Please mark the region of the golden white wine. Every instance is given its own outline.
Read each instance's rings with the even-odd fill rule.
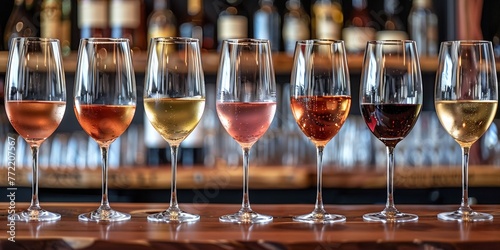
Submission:
[[[192,98],[145,98],[144,103],[146,114],[149,120],[153,126],[164,139],[171,145],[178,145],[192,132],[199,122],[203,113],[205,105],[205,99],[200,97],[194,97]]]
[[[495,117],[497,106],[497,101],[493,101],[489,100],[485,101],[481,100],[462,100],[458,101],[437,101],[435,105],[438,118],[445,129],[462,147],[469,147],[482,136],[489,127]]]

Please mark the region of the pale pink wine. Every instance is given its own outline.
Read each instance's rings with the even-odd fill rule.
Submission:
[[[217,112],[223,126],[229,134],[231,136],[240,144],[250,146],[258,140],[268,129],[274,117],[276,109],[276,102],[217,102],[216,109],[217,107]]]
[[[55,131],[59,125],[64,115],[65,111],[66,103],[61,101],[6,101],[5,106],[6,112],[11,123],[15,130],[28,142],[41,143]]]
[[[97,142],[101,145],[108,145],[121,135],[128,127],[132,120],[136,109],[135,105],[108,105],[86,104],[81,104],[75,103],[74,109],[77,118],[84,131],[92,137]]]

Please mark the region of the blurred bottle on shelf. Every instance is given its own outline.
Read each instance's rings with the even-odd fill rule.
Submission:
[[[43,0],[41,4],[40,23],[40,36],[48,38],[56,38],[60,40],[61,48],[63,55],[69,55],[71,51],[71,0]]]
[[[294,54],[295,45],[297,40],[304,40],[310,38],[310,17],[305,11],[301,4],[300,0],[287,0],[286,5],[286,11],[283,17],[283,25],[282,32],[284,47],[284,51],[290,54]]]
[[[376,31],[373,25],[373,23],[368,11],[367,6],[367,0],[352,0],[352,10],[349,19],[347,19],[345,23],[345,27],[342,32],[342,36],[345,43],[346,49],[349,53],[354,54],[360,54],[364,53],[365,47],[367,41],[375,39],[375,35]]]
[[[176,18],[173,13],[170,9],[168,0],[158,0],[154,2],[154,8],[148,18],[148,25],[147,23],[148,29],[147,36],[148,44],[152,38],[157,37],[169,37],[176,36],[177,33],[176,28],[177,24]]]
[[[260,0],[259,2],[260,8],[255,12],[253,18],[253,22],[254,38],[263,39],[268,39],[270,42],[272,51],[281,51],[281,33],[280,31],[281,19],[273,0]]]
[[[313,38],[326,39],[341,39],[341,30],[343,26],[343,16],[342,7],[337,0],[316,0],[312,6],[312,34]]]
[[[108,0],[78,0],[78,27],[80,30],[80,38],[101,37],[109,37],[108,18]]]
[[[425,55],[432,56],[437,55],[438,51],[438,20],[436,15],[433,10],[431,0],[414,0],[408,19],[408,22],[410,39],[416,41],[417,48],[420,55]]]
[[[185,37],[189,37],[198,39],[201,47],[203,46],[204,35],[203,18],[203,0],[187,0],[187,9],[188,19],[183,23],[179,26],[179,30],[180,36]]]
[[[6,24],[4,28],[4,37],[3,41],[4,47],[7,51],[9,48],[9,43],[11,38],[23,36],[39,36],[39,28],[35,23],[33,10],[34,8],[34,4],[33,0],[15,0],[13,8]]]
[[[127,38],[130,42],[130,47],[134,50],[145,50],[147,47],[146,40],[145,27],[145,12],[143,0],[111,0],[110,3],[109,22],[109,26],[111,30],[111,37],[116,38]]]
[[[398,15],[397,11],[399,6],[398,0],[384,0],[384,12],[385,16],[384,25],[382,30],[377,31],[376,36],[376,40],[403,40],[408,39],[408,35],[402,21]]]
[[[220,45],[224,39],[229,39],[244,38],[248,37],[248,20],[246,12],[242,5],[242,0],[225,0],[225,8],[219,14],[217,21],[217,36],[218,44]]]

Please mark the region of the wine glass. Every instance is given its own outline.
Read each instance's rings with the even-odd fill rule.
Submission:
[[[368,213],[363,216],[364,220],[369,221],[394,222],[408,222],[418,220],[418,215],[403,213],[397,210],[395,206],[393,193],[395,161],[394,152],[396,145],[406,137],[414,126],[420,114],[423,99],[422,82],[419,60],[415,42],[408,40],[387,40],[385,41],[368,41],[366,48],[362,67],[360,92],[359,96],[361,113],[365,122],[372,134],[386,146],[387,158],[387,199],[385,209],[377,213]]]
[[[131,58],[129,39],[95,38],[80,39],[75,77],[74,98],[74,110],[78,121],[84,130],[99,146],[101,154],[102,168],[102,197],[100,207],[93,211],[79,215],[78,219],[82,221],[122,221],[130,219],[131,215],[111,209],[108,199],[108,153],[109,147],[128,127],[133,119],[136,107],[136,87],[135,76]]]
[[[151,38],[148,54],[148,65],[145,78],[144,101],[145,112],[152,125],[171,147],[171,189],[170,206],[165,211],[148,216],[148,221],[163,222],[191,222],[199,220],[200,216],[182,211],[179,207],[177,199],[176,184],[177,162],[178,150],[181,143],[197,126],[203,114],[205,106],[205,94],[204,75],[201,62],[199,43],[197,39],[177,37],[170,37],[166,38]]]
[[[64,115],[66,107],[66,90],[64,69],[62,63],[60,43],[58,39],[26,37],[18,37],[11,40],[11,44],[6,74],[5,93],[5,107],[8,118],[13,127],[31,148],[32,156],[32,193],[31,204],[27,210],[10,215],[8,220],[25,221],[51,221],[60,219],[60,214],[47,211],[41,208],[39,204],[38,183],[38,158],[40,146],[58,127]]]
[[[315,145],[317,157],[317,191],[315,209],[310,213],[293,217],[294,221],[313,223],[325,223],[342,222],[346,220],[346,216],[327,213],[324,208],[322,194],[322,171],[323,151],[328,142],[339,132],[347,118],[351,107],[350,82],[344,42],[325,39],[318,40],[305,40],[296,42],[293,67],[291,76],[290,103],[293,116],[301,130]]]
[[[496,68],[491,41],[474,41],[449,41],[441,43],[435,87],[435,107],[437,115],[443,127],[460,146],[462,150],[462,199],[460,207],[455,212],[447,212],[438,214],[438,219],[450,221],[486,221],[494,219],[492,215],[473,211],[469,205],[468,194],[468,165],[470,148],[487,130],[494,119],[496,113],[498,100]]]
[[[269,41],[265,39],[229,39],[223,41],[216,84],[217,91],[216,102],[216,108],[218,116],[223,126],[230,136],[241,146],[243,155],[243,190],[242,207],[238,212],[221,216],[218,220],[222,222],[245,223],[266,223],[273,220],[272,216],[256,213],[250,207],[248,187],[249,173],[249,163],[250,149],[268,129],[274,117],[276,110],[276,85]]]

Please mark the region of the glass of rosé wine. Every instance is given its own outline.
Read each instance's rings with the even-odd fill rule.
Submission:
[[[315,207],[311,213],[292,217],[294,221],[310,223],[327,223],[342,222],[346,220],[346,216],[327,213],[324,208],[322,194],[322,171],[323,151],[328,142],[340,131],[348,116],[351,105],[350,81],[345,48],[343,41],[323,39],[316,40],[304,40],[296,42],[291,78],[290,95],[290,103],[293,116],[302,132],[313,142],[316,148],[317,162],[317,191]]]
[[[268,129],[275,115],[276,109],[276,86],[271,54],[270,44],[268,40],[250,39],[229,39],[223,41],[216,84],[216,108],[218,116],[223,126],[230,136],[242,147],[243,159],[243,191],[242,206],[240,210],[233,214],[223,215],[218,219],[222,222],[243,223],[247,224],[254,223],[267,223],[273,220],[273,216],[256,213],[250,207],[248,187],[249,175],[249,163],[250,149],[262,136]]]
[[[83,221],[122,221],[130,219],[131,215],[111,209],[108,197],[108,148],[128,127],[133,119],[136,107],[136,86],[134,69],[132,63],[129,40],[121,38],[114,39],[110,38],[86,38],[80,40],[75,77],[74,98],[74,110],[78,121],[86,133],[97,142],[100,148],[102,164],[102,197],[100,207],[93,211],[79,215],[78,220]]]
[[[65,76],[62,61],[60,43],[58,39],[22,37],[18,37],[11,40],[4,93],[6,113],[12,126],[31,148],[32,156],[32,193],[31,204],[27,210],[9,215],[9,220],[24,221],[51,221],[61,219],[59,214],[47,211],[40,207],[38,189],[38,156],[40,146],[58,127],[64,115],[66,107],[66,93]],[[15,165],[7,167],[15,171]]]
[[[457,211],[438,213],[438,219],[448,221],[489,221],[494,219],[491,214],[473,211],[470,206],[468,195],[468,169],[470,148],[488,129],[495,118],[498,102],[498,91],[495,59],[491,42],[487,41],[471,41],[449,41],[441,43],[435,87],[435,108],[437,116],[445,130],[460,146],[462,150],[462,198],[460,206]]]
[[[177,199],[176,179],[178,150],[181,143],[196,127],[202,118],[205,106],[205,90],[204,73],[202,67],[199,43],[198,39],[175,37],[160,37],[151,39],[148,54],[148,65],[145,78],[144,99],[144,105],[146,114],[153,127],[168,143],[171,149],[171,189],[170,206],[165,211],[147,216],[148,221],[161,222],[193,222],[199,220],[199,215],[185,212],[180,209]]]
[[[408,135],[414,126],[420,114],[423,98],[422,80],[418,54],[415,42],[410,40],[381,40],[377,41],[369,41],[367,44],[362,65],[359,100],[362,117],[372,134],[386,146],[387,168],[387,197],[385,209],[380,212],[364,214],[363,219],[367,221],[390,222],[409,222],[419,220],[417,215],[400,212],[395,205],[393,192],[395,160],[394,153],[396,145]]]

